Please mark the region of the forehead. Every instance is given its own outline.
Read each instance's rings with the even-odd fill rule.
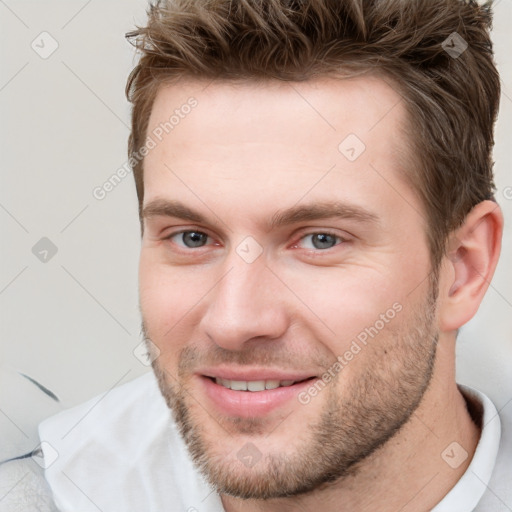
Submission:
[[[372,139],[371,132],[377,136],[388,131],[392,125],[396,132],[405,118],[404,105],[392,82],[373,76],[361,78],[325,78],[299,82],[266,81],[258,82],[245,81],[237,83],[224,81],[183,80],[173,85],[162,85],[157,92],[150,117],[148,133],[169,121],[174,113],[174,118],[171,122],[172,127],[164,133],[164,138],[171,130],[175,141],[180,142],[178,125],[186,124],[195,130],[197,137],[203,137],[208,132],[208,140],[217,135],[221,137],[229,134],[231,139],[244,138],[249,129],[253,138],[267,139],[273,135],[279,135],[280,139],[297,136],[301,129],[313,135],[317,128],[325,142],[337,142],[345,133],[354,133],[366,140]],[[198,103],[194,108],[187,108],[192,98]],[[315,142],[315,137],[310,137],[311,142]]]
[[[400,163],[408,147],[403,130],[406,119],[405,107],[401,97],[388,82],[376,77],[345,79],[327,78],[302,82],[254,82],[234,83],[218,81],[185,81],[160,87],[154,103],[146,135],[156,142],[144,162],[145,202],[164,196],[187,196],[193,201],[206,196],[241,209],[257,200],[262,207],[296,202],[307,194],[309,199],[336,191],[347,199],[380,201],[379,196],[397,195],[390,183],[400,182]],[[411,195],[412,190],[401,192]]]

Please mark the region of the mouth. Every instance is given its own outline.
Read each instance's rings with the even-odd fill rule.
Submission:
[[[300,380],[277,380],[273,379],[265,380],[252,380],[248,381],[240,380],[232,380],[215,377],[217,378],[210,377],[216,384],[235,391],[261,392],[267,390],[271,390],[283,387],[289,387],[299,383],[315,379],[312,377]]]
[[[297,375],[293,376],[285,375],[246,375],[244,380],[241,375],[230,375],[227,371],[222,374],[209,372],[198,376],[201,390],[213,409],[224,416],[240,418],[259,418],[267,416],[271,413],[288,411],[293,407],[301,406],[298,400],[299,393],[315,382],[318,378],[317,376]]]

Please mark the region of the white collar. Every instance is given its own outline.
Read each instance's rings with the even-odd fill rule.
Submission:
[[[433,508],[431,512],[470,512],[476,507],[486,490],[491,478],[497,457],[501,435],[501,425],[498,413],[494,405],[486,395],[468,386],[457,385],[465,397],[469,397],[481,404],[483,408],[481,436],[470,464],[465,472],[456,484],[440,503]]]

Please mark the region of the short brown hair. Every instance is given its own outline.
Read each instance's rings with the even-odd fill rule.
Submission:
[[[492,18],[490,1],[480,6],[475,0],[160,0],[149,4],[147,25],[125,35],[141,53],[140,60],[129,76],[126,87],[127,98],[133,105],[128,149],[136,183],[140,214],[144,193],[142,158],[133,159],[145,142],[151,109],[159,86],[183,78],[231,80],[235,81],[268,80],[300,81],[331,76],[344,77],[370,72],[390,80],[405,100],[408,116],[409,169],[407,177],[424,205],[429,228],[427,233],[434,269],[443,257],[447,235],[460,225],[471,209],[479,202],[493,198],[494,186],[492,168],[493,127],[497,115],[500,91],[500,79],[493,60],[492,45],[489,34]],[[449,48],[462,50],[467,47],[459,56]]]

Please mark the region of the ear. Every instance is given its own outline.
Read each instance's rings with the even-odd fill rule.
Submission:
[[[499,205],[492,201],[483,201],[475,206],[466,217],[464,224],[449,236],[447,252],[441,268],[440,284],[439,319],[441,331],[451,331],[456,330],[466,323],[475,315],[492,279],[499,257],[503,227],[503,216]]]

